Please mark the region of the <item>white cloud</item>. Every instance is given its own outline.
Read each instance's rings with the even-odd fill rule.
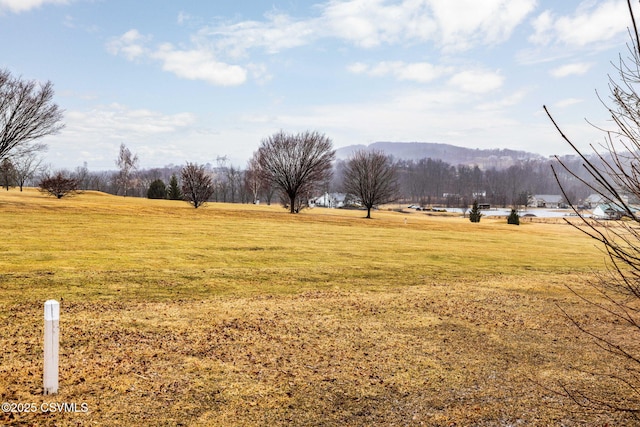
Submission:
[[[84,24],[81,22],[77,21],[74,17],[70,15],[66,15],[64,19],[63,25],[68,28],[75,29],[79,29],[84,31],[88,33],[95,34],[99,32],[100,30],[99,26],[92,24]]]
[[[395,75],[401,80],[410,80],[425,83],[436,79],[450,71],[452,69],[445,67],[438,67],[426,62],[405,64],[407,63],[398,62],[400,63],[392,63],[392,68]]]
[[[185,154],[172,149],[173,145],[185,138],[184,134],[190,135],[196,125],[196,116],[191,113],[168,114],[147,109],[133,109],[120,104],[100,105],[88,110],[72,110],[65,113],[65,127],[61,133],[48,138],[50,154],[54,159],[68,167],[75,167],[86,161],[94,168],[97,164],[101,168],[113,168],[119,144],[124,143],[134,152],[140,153],[141,161],[146,165],[162,166],[170,162],[179,163],[185,159]]]
[[[507,40],[513,31],[536,6],[536,0],[462,0],[452,1],[430,0],[430,4],[439,28],[439,41],[442,46],[458,50],[467,49],[478,43],[489,44],[496,44]]]
[[[357,62],[351,64],[347,66],[347,70],[352,73],[357,74],[361,74],[365,73],[369,70],[369,66],[361,62]]]
[[[162,63],[163,69],[174,74],[179,77],[191,80],[202,80],[214,85],[225,86],[231,86],[243,84],[247,77],[247,70],[240,66],[228,64],[217,60],[212,52],[204,48],[186,49],[177,49],[169,43],[165,43],[153,49],[148,47],[151,37],[141,35],[137,30],[133,29],[110,41],[106,45],[108,51],[114,55],[121,55],[131,61],[144,58],[158,60]]]
[[[189,14],[185,12],[182,11],[178,13],[177,22],[180,25],[182,25],[191,20],[192,18],[193,17]]]
[[[443,48],[459,50],[467,49],[478,43],[494,44],[506,40],[512,32],[535,7],[536,0],[466,0],[448,1],[436,0],[406,0],[399,2],[392,2],[381,0],[357,0],[343,1],[331,0],[324,9],[321,22],[331,34],[365,48],[374,47],[383,44],[394,44],[398,42],[416,42],[433,41]]]
[[[246,58],[251,49],[260,49],[268,54],[311,44],[320,40],[339,40],[367,49],[383,44],[390,45],[432,42],[444,49],[464,50],[480,43],[493,44],[504,41],[533,8],[536,0],[487,0],[480,3],[475,0],[458,0],[454,3],[435,0],[330,0],[315,7],[319,12],[317,16],[301,19],[294,18],[284,13],[267,13],[263,20],[250,20],[204,27],[192,36],[192,47],[177,47],[168,43],[153,48],[149,48],[151,37],[144,36],[134,29],[109,42],[106,47],[113,55],[121,55],[129,60],[154,59],[162,62],[163,69],[183,78],[206,81],[215,85],[229,86],[243,84],[250,73],[260,81],[267,81],[270,77],[264,65],[243,66],[230,64],[225,59]],[[400,80],[422,82],[429,82],[453,70],[424,62],[406,63],[398,60],[371,66],[352,64],[349,71],[360,73],[365,72],[374,76],[391,75]],[[177,21],[182,24],[187,16],[181,12]]]
[[[445,74],[452,72],[452,68],[437,66],[426,62],[408,63],[401,61],[383,61],[374,66],[369,66],[363,63],[355,63],[348,66],[347,69],[354,74],[367,74],[371,76],[379,77],[391,75],[400,80],[404,80],[415,81],[421,83],[425,83],[430,82],[440,77]]]
[[[463,91],[478,94],[487,93],[495,90],[501,87],[504,81],[504,77],[498,72],[483,70],[466,70],[456,74],[449,80],[449,84]]]
[[[375,77],[392,76],[399,80],[407,80],[422,83],[428,83],[445,76],[450,76],[448,86],[464,92],[475,94],[484,94],[499,89],[504,84],[504,76],[498,71],[492,71],[484,69],[465,69],[461,70],[451,66],[438,66],[426,62],[408,63],[400,61],[384,61],[372,66],[359,62],[350,64],[346,69],[355,74],[364,74]]]
[[[246,81],[247,75],[247,71],[242,67],[235,65],[230,65],[216,60],[210,52],[202,49],[184,50],[177,50],[170,44],[163,44],[155,51],[150,54],[151,58],[158,59],[163,62],[163,69],[173,73],[179,77],[191,80],[201,80],[219,86],[233,86],[242,84]]]
[[[550,43],[553,39],[553,34],[554,18],[551,11],[547,10],[542,13],[532,21],[532,26],[534,30],[534,34],[529,37],[529,41],[535,44],[545,45]]]
[[[554,103],[553,106],[559,108],[564,108],[580,103],[584,102],[583,101],[582,99],[574,98],[567,98]]]
[[[100,106],[88,111],[70,111],[65,114],[66,125],[64,133],[75,132],[85,135],[105,134],[116,140],[141,138],[147,136],[174,132],[194,123],[196,117],[191,113],[181,113],[169,115],[145,109],[132,110],[125,106],[118,104],[111,104],[107,106]]]
[[[114,55],[122,55],[129,60],[132,61],[137,59],[148,53],[148,51],[145,45],[152,38],[149,36],[144,36],[134,29],[128,31],[121,36],[110,40],[106,45],[108,52]]]
[[[46,4],[68,4],[70,0],[0,0],[0,10],[8,10],[15,13],[19,13],[28,11],[42,6]]]
[[[625,32],[630,23],[628,9],[626,2],[619,0],[607,0],[599,2],[586,1],[581,4],[572,16],[564,16],[556,17],[550,11],[546,11],[541,14],[533,21],[534,33],[529,40],[534,43],[544,45],[555,43],[578,47],[584,47],[589,45],[608,41]]]
[[[529,89],[522,89],[516,91],[497,101],[482,104],[477,107],[478,110],[483,110],[490,111],[501,110],[515,106],[521,103],[529,93]]]
[[[357,0],[343,1],[331,0],[323,8],[322,17],[316,22],[319,26],[318,31],[323,37],[336,37],[365,48],[375,47],[383,43],[393,44],[403,39],[424,39],[433,34],[436,28],[436,24],[430,14],[425,1],[404,1],[398,4],[389,5],[383,0]]]
[[[306,21],[297,21],[284,14],[267,14],[264,21],[244,21],[232,24],[224,24],[213,27],[204,27],[197,34],[197,39],[215,39],[214,44],[217,50],[223,52],[232,57],[236,58],[245,56],[247,51],[252,48],[262,48],[267,52],[272,54],[283,50],[305,45],[314,39],[314,24]]]
[[[315,7],[321,12],[316,16],[300,20],[283,13],[267,13],[264,20],[250,20],[205,27],[197,35],[198,41],[210,43],[218,51],[235,58],[245,56],[250,49],[261,49],[270,54],[297,47],[308,45],[319,40],[337,39],[364,48],[372,48],[382,45],[421,43],[430,41],[442,48],[460,50],[468,49],[478,44],[494,44],[502,42],[509,38],[513,31],[535,7],[536,0],[458,0],[454,3],[440,0],[331,0]]]
[[[555,77],[561,78],[573,75],[582,75],[588,72],[593,65],[589,63],[574,63],[561,66],[551,70],[550,74]]]
[[[270,81],[273,77],[269,72],[265,64],[261,64],[251,63],[247,65],[247,69],[250,73],[252,77],[256,82],[260,84],[264,84]]]

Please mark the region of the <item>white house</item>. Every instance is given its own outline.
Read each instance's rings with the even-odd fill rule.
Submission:
[[[324,207],[333,208],[340,208],[344,206],[346,197],[346,194],[342,193],[329,193],[325,192],[323,195],[310,200],[310,206]]]
[[[607,219],[616,220],[620,219],[624,216],[627,215],[627,211],[620,206],[616,204],[612,203],[603,203],[598,205],[594,208],[592,212],[594,217],[601,219]],[[635,215],[638,210],[632,207],[628,207]]]
[[[528,207],[541,208],[547,208],[556,209],[560,207],[563,203],[563,195],[533,195],[528,197]]]
[[[606,204],[610,201],[606,199],[606,198],[599,194],[595,193],[587,197],[584,201],[584,205],[589,208],[594,208],[601,204]],[[630,199],[625,194],[621,196],[623,203],[628,204]]]

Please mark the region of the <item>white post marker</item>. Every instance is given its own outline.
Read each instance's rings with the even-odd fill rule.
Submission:
[[[58,371],[59,349],[59,329],[60,307],[59,302],[55,300],[47,300],[44,305],[44,364],[43,375],[44,395],[58,393]]]

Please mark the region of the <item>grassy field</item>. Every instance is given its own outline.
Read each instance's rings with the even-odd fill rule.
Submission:
[[[609,328],[613,319],[593,315],[590,308],[567,289],[566,284],[589,296],[591,274],[603,267],[604,257],[589,239],[566,224],[527,223],[517,227],[486,217],[478,225],[461,218],[427,216],[420,213],[375,212],[372,220],[363,219],[363,212],[313,209],[294,216],[278,207],[214,204],[196,210],[183,202],[132,199],[90,192],[60,201],[30,190],[0,192],[1,247],[0,274],[0,394],[3,402],[40,404],[51,402],[85,404],[89,412],[0,413],[0,422],[9,425],[219,426],[288,425],[426,425],[431,426],[506,425],[624,425],[632,422],[616,415],[583,410],[556,393],[560,381],[601,396],[618,392],[576,369],[612,370],[611,361],[562,315],[559,306],[595,328]],[[43,302],[52,298],[61,301],[60,394],[42,396],[42,368]]]

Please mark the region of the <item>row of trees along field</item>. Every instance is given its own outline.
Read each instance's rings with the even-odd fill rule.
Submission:
[[[393,162],[397,178],[397,193],[395,199],[403,203],[419,204],[424,206],[467,207],[475,200],[497,206],[526,205],[528,194],[559,194],[559,188],[550,165],[559,163],[557,159],[524,161],[507,169],[482,170],[475,166],[460,165],[454,166],[440,160],[427,158],[418,160],[398,160]],[[86,164],[70,171],[59,171],[68,178],[76,179],[78,190],[95,190],[124,196],[180,199],[175,187],[181,188],[183,165],[168,165],[161,168],[139,169],[137,156],[122,144],[116,160],[117,170],[96,172],[90,170]],[[277,188],[259,173],[260,166],[254,156],[244,168],[232,165],[226,157],[219,157],[213,162],[202,164],[203,169],[211,179],[211,189],[208,202],[254,203],[258,200],[268,204],[281,202],[281,195]],[[0,163],[0,184],[6,189],[27,185],[34,186],[53,172],[42,167],[42,161],[31,154],[16,160],[6,159]],[[349,193],[345,179],[348,160],[333,160],[332,173],[322,177],[313,188],[302,188],[298,202],[304,204],[306,200],[324,193]],[[570,202],[579,203],[592,192],[587,185],[558,167],[558,177]],[[561,160],[573,170],[580,171],[581,159],[567,156]],[[284,200],[285,204],[290,207],[290,201]]]
[[[559,189],[550,166],[558,161],[529,161],[501,170],[481,170],[477,167],[462,165],[454,166],[440,160],[422,159],[394,162],[398,178],[398,190],[397,199],[402,202],[424,205],[436,205],[449,207],[470,206],[473,200],[497,206],[525,205],[529,194],[559,194]],[[181,181],[182,165],[169,165],[162,168],[140,169],[91,172],[86,164],[71,171],[62,171],[65,175],[77,179],[78,190],[95,190],[117,195],[156,198],[172,198],[168,191],[172,179]],[[261,181],[255,166],[250,163],[245,169],[231,165],[223,156],[214,163],[207,163],[203,165],[212,182],[211,202],[252,203],[259,200],[269,204],[280,201],[275,188]],[[42,165],[42,161],[36,158],[16,165],[5,159],[0,165],[0,184],[7,190],[12,187],[37,186],[43,176],[52,173],[44,169],[34,170],[29,167]],[[343,184],[347,160],[335,160],[333,167],[333,175],[311,193],[311,197],[319,192],[346,192]],[[588,186],[566,173],[561,173],[560,179],[570,200],[578,203],[590,194]],[[579,159],[567,158],[564,163],[579,166]]]

